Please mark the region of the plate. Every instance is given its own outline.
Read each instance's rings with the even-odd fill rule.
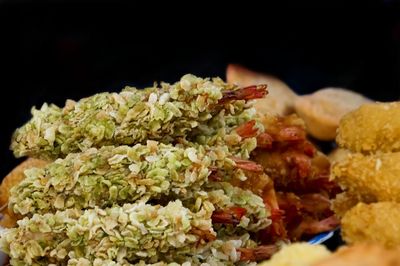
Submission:
[[[335,230],[327,232],[325,232],[317,235],[313,237],[313,238],[308,241],[309,244],[315,245],[324,243],[324,242],[333,237]]]

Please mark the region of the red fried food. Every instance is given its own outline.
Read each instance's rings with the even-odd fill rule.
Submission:
[[[228,90],[223,92],[223,96],[219,103],[223,103],[228,102],[234,100],[247,100],[263,98],[268,92],[267,89],[267,85],[263,84],[261,85],[254,85],[246,87],[236,90]]]
[[[240,261],[262,261],[268,259],[275,253],[278,251],[278,247],[275,245],[264,245],[254,248],[238,248],[237,250],[241,253],[240,257]]]
[[[213,223],[233,224],[234,225],[239,224],[242,217],[246,214],[247,210],[245,208],[237,207],[232,207],[222,210],[218,210],[214,211],[211,217]]]
[[[266,133],[271,137],[273,143],[265,148],[259,147],[252,155],[252,159],[263,166],[265,172],[274,180],[277,190],[282,191],[294,192],[302,194],[304,193],[323,192],[333,196],[340,191],[336,183],[329,180],[330,166],[328,158],[323,154],[319,152],[311,142],[307,140],[304,126],[299,118],[293,115],[282,118],[277,118],[265,117],[261,120],[266,129]]]

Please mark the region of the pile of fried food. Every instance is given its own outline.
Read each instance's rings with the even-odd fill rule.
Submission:
[[[236,65],[230,65],[227,70],[227,83],[217,78],[207,80],[187,74],[174,84],[163,83],[141,90],[128,87],[118,93],[100,93],[75,102],[68,99],[63,108],[44,104],[40,110],[32,109],[32,119],[14,133],[11,146],[15,157],[29,157],[5,177],[0,187],[1,226],[8,229],[0,231],[0,249],[9,255],[11,265],[155,265],[252,265],[265,260],[262,266],[400,265],[398,227],[400,218],[399,181],[400,124],[394,118],[400,115],[399,103],[374,104],[362,95],[343,89],[335,88],[322,89],[310,95],[298,96],[283,82],[273,76],[257,73]],[[304,241],[319,233],[334,230],[341,222],[343,239],[350,244],[332,253],[323,246],[291,242]],[[326,157],[307,136],[322,141],[337,140],[339,147]]]
[[[395,248],[400,246],[400,136],[400,101],[390,103],[381,103],[367,104],[344,116],[339,125],[337,140],[340,147],[346,149],[342,159],[338,159],[332,169],[332,178],[340,184],[344,192],[338,195],[333,204],[333,208],[342,219],[342,234],[345,241],[349,243],[379,243],[389,248]]]
[[[341,220],[342,239],[348,244],[332,254],[322,246],[314,246],[304,243],[285,246],[268,261],[262,264],[266,266],[301,266],[394,265],[400,265],[400,202],[400,102],[384,103],[373,103],[364,97],[348,91],[333,89],[323,89],[311,95],[305,96],[298,96],[289,91],[287,85],[273,77],[257,73],[232,65],[228,70],[231,76],[244,82],[256,78],[277,87],[274,94],[278,97],[258,100],[261,107],[265,101],[272,101],[286,107],[279,110],[286,112],[293,109],[306,123],[308,133],[316,138],[323,140],[336,139],[339,149],[334,150],[329,157],[333,163],[331,171],[331,180],[339,184],[342,192],[335,197],[332,208]],[[238,73],[247,71],[248,80],[239,77]],[[290,95],[286,99],[293,100],[279,101],[285,95]],[[271,84],[266,79],[273,79]]]
[[[75,102],[68,100],[63,108],[45,104],[39,110],[32,108],[32,119],[14,133],[11,147],[16,157],[30,157],[3,180],[0,196],[4,216],[0,223],[7,228],[0,233],[0,248],[10,256],[10,265],[248,265],[267,259],[289,241],[305,240],[320,232],[334,230],[339,222],[330,208],[330,199],[339,192],[339,187],[329,180],[330,161],[306,138],[305,124],[296,115],[278,116],[255,110],[252,105],[253,100],[268,97],[267,85],[237,86],[217,78],[210,80],[186,74],[175,84],[165,83],[141,90],[129,87],[118,93],[101,93]]]

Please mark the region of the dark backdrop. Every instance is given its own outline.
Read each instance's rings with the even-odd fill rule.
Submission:
[[[76,7],[70,8],[27,7],[22,5],[1,5],[1,62],[3,67],[1,71],[1,85],[2,89],[0,149],[0,176],[4,176],[18,162],[9,150],[10,138],[13,131],[29,119],[31,105],[39,107],[44,102],[52,102],[62,106],[66,98],[78,99],[100,91],[120,90],[124,85],[146,86],[160,80],[174,82],[187,72],[203,76],[224,76],[227,63],[238,63],[255,70],[275,74],[300,93],[308,93],[326,86],[339,86],[359,91],[374,99],[382,101],[398,100],[400,92],[400,22],[398,10],[385,8],[390,1],[380,3],[377,9],[344,11],[340,10],[284,10],[278,15],[270,10],[262,15],[244,17],[226,12],[222,18],[219,12],[208,9],[204,10],[202,16],[191,17],[191,13],[180,13],[178,23],[168,24],[173,20],[167,13],[156,24],[151,10],[144,11],[145,18],[136,19],[139,11],[122,8],[110,10],[108,6],[98,10],[91,7],[76,13]],[[188,21],[198,20],[193,27]],[[202,27],[203,22],[208,22],[206,27]]]

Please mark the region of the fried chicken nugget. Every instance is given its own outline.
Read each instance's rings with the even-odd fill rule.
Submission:
[[[400,152],[396,152],[394,153],[383,153],[370,155],[358,154],[351,154],[344,160],[335,164],[332,168],[331,176],[342,188],[366,202],[383,201],[393,201],[400,202]]]
[[[348,243],[376,243],[381,244],[388,248],[399,247],[400,245],[400,203],[392,202],[378,202],[369,204],[359,203],[353,208],[347,212],[342,219],[342,238]]]
[[[338,194],[334,200],[332,200],[332,205],[331,207],[337,216],[338,217],[343,217],[345,213],[360,202],[360,199],[356,196],[348,192],[345,192]]]
[[[25,178],[24,171],[27,169],[35,167],[43,167],[49,163],[45,161],[38,159],[33,158],[29,158],[17,166],[5,177],[4,177],[2,182],[0,186],[0,200],[1,212],[3,216],[0,222],[0,226],[7,227],[7,228],[12,227],[15,225],[18,217],[7,208],[8,200],[10,193],[10,189],[19,183]]]
[[[346,246],[341,248],[336,252],[323,260],[312,265],[313,266],[378,266],[396,266],[400,265],[400,255],[397,250],[387,249],[380,245],[372,244],[358,244],[351,246]]]
[[[369,153],[377,151],[389,152],[392,151],[400,151],[400,102],[393,102],[391,103],[381,103],[365,104],[356,110],[345,115],[340,122],[338,130],[338,134],[336,140],[340,147],[346,148],[352,151],[359,152]]]

